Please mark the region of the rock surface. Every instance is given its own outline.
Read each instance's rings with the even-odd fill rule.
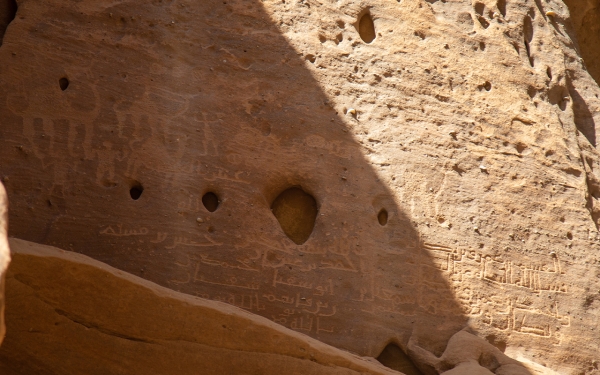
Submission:
[[[410,356],[409,340],[439,358],[451,337],[467,326],[511,357],[565,374],[597,373],[598,321],[600,313],[599,241],[600,201],[600,158],[596,147],[600,117],[600,88],[590,75],[600,64],[579,53],[576,30],[587,30],[584,16],[572,17],[561,0],[538,1],[306,0],[290,1],[104,1],[22,0],[0,46],[0,161],[0,168],[11,202],[10,235],[82,253],[172,289],[240,307],[339,348],[375,358],[392,344]],[[589,9],[585,1],[571,0],[572,9]],[[598,37],[583,40],[592,52]]]
[[[12,238],[10,242],[14,258],[7,276],[7,315],[8,333],[0,351],[0,371],[5,375],[28,374],[266,374],[358,374],[399,374],[374,361],[370,361],[332,347],[263,318],[226,304],[178,293],[118,270],[82,255]]]
[[[7,235],[7,218],[8,214],[7,209],[8,203],[6,197],[6,193],[2,184],[0,182],[0,345],[5,337],[5,323],[4,319],[5,301],[4,291],[5,287],[5,279],[6,271],[10,261],[10,254]]]

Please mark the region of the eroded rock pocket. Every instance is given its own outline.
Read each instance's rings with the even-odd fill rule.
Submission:
[[[278,221],[284,233],[296,244],[302,244],[308,240],[313,230],[318,210],[317,203],[313,196],[307,193],[299,187],[291,187],[281,193],[273,202],[271,206],[271,210]]]
[[[366,43],[371,43],[376,37],[376,33],[374,23],[370,13],[366,11],[366,13],[362,15],[359,21],[358,28],[359,34],[362,40]]]
[[[212,192],[208,192],[204,194],[202,198],[202,202],[205,208],[210,212],[212,212],[216,211],[220,203],[218,196],[214,193]]]
[[[138,200],[141,196],[144,190],[143,186],[139,182],[135,182],[131,187],[129,192],[130,194],[131,199],[136,200]]]
[[[394,370],[399,371],[407,375],[422,375],[422,373],[415,365],[412,361],[396,344],[390,343],[385,347],[381,353],[376,359],[385,366]]]

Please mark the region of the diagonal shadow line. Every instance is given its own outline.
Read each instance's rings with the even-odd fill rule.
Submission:
[[[357,118],[335,110],[334,99],[325,93],[314,77],[318,54],[299,56],[260,2],[205,1],[198,4],[158,0],[149,5],[131,2],[109,5],[83,1],[68,7],[23,1],[22,18],[12,23],[4,44],[17,52],[8,74],[3,74],[0,139],[9,146],[0,150],[0,172],[11,177],[7,190],[12,203],[10,235],[79,252],[178,291],[234,304],[335,346],[363,355],[376,356],[391,342],[406,352],[409,339],[439,356],[452,335],[466,326],[469,320],[448,281],[453,275],[453,262],[463,256],[457,248],[423,242],[401,205],[381,162],[375,167],[367,149],[352,134],[359,129]],[[286,237],[269,208],[281,190],[297,185],[316,198],[319,212],[310,239],[300,246]],[[213,191],[220,199],[218,210],[210,213],[202,205],[202,195]],[[130,198],[129,189],[144,187],[137,201]],[[388,221],[380,225],[377,213],[387,210]],[[68,78],[70,86],[62,92],[59,87],[60,78]]]

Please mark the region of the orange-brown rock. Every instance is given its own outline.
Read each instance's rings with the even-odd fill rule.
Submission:
[[[593,33],[586,34],[594,7],[583,1],[572,0],[573,19],[563,1],[308,0],[109,1],[22,0],[0,46],[0,170],[11,202],[10,235],[81,253],[174,290],[235,305],[334,346],[367,356],[395,353],[417,360],[409,342],[441,359],[450,339],[465,328],[531,368],[568,374],[597,371],[599,294],[600,156],[597,150],[600,88],[589,73],[596,70]]]
[[[398,374],[375,361],[370,361],[332,347],[263,318],[226,304],[178,293],[116,269],[82,255],[13,238],[10,242],[14,259],[7,275],[7,337],[0,350],[0,372],[5,375],[28,374],[249,374]]]

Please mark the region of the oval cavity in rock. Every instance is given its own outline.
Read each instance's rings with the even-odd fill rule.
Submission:
[[[383,226],[384,226],[387,224],[388,218],[388,214],[387,210],[383,209],[381,209],[377,216],[379,224]]]
[[[59,79],[59,85],[61,90],[64,91],[69,87],[69,81],[66,77],[62,77],[64,78]]]
[[[272,203],[271,209],[285,234],[295,243],[300,245],[307,241],[313,230],[318,210],[315,198],[298,187],[292,187],[282,192]]]
[[[362,40],[366,43],[370,43],[376,38],[376,34],[374,24],[371,15],[367,11],[361,18],[359,22],[359,26],[358,28],[359,34]]]
[[[141,196],[143,192],[144,188],[143,187],[139,182],[135,182],[131,188],[130,189],[130,195],[131,199],[136,200],[138,200]]]
[[[215,193],[211,192],[208,192],[202,196],[202,202],[204,206],[209,212],[213,212],[217,210],[218,207],[220,202],[218,197]]]

